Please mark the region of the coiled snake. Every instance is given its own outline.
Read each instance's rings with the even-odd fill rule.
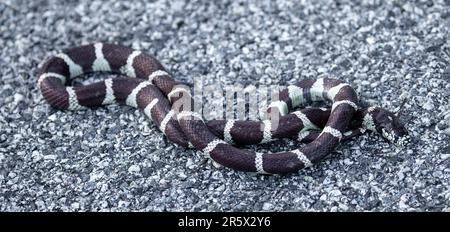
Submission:
[[[405,128],[394,113],[375,106],[363,108],[358,107],[357,95],[350,85],[339,80],[326,78],[302,80],[294,85],[290,85],[279,93],[279,100],[271,103],[267,112],[278,116],[278,127],[273,127],[271,118],[261,121],[218,120],[204,121],[201,115],[190,107],[193,102],[189,89],[172,78],[157,59],[140,51],[114,44],[98,43],[72,48],[53,56],[44,63],[39,72],[38,84],[42,94],[50,105],[59,109],[79,110],[91,107],[96,107],[117,102],[142,109],[145,115],[152,119],[170,141],[183,147],[194,147],[218,163],[236,170],[269,174],[294,172],[318,162],[333,150],[341,141],[368,131],[378,132],[386,139],[401,146],[408,142],[409,137]],[[294,138],[308,143],[303,147],[290,151],[264,154],[235,147],[230,144],[252,144],[268,142],[280,138]],[[105,71],[127,76],[106,80],[83,86],[64,86],[70,79],[87,73]],[[332,101],[331,109],[317,108],[307,108],[289,113],[289,111],[306,103],[317,101]],[[180,102],[189,104],[175,104]]]

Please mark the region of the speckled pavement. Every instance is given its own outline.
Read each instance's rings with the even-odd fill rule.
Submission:
[[[47,1],[24,1],[0,0],[0,211],[9,211],[450,211],[450,1],[379,1],[375,0],[353,1],[208,1]],[[76,112],[57,111],[48,106],[38,90],[36,72],[38,65],[55,51],[74,46],[98,41],[120,43],[155,55],[177,79],[190,82],[197,78],[224,84],[288,84],[304,78],[333,77],[348,81],[357,91],[363,104],[377,104],[394,111],[406,100],[402,116],[414,140],[407,148],[398,148],[374,134],[366,134],[341,145],[321,163],[298,173],[284,176],[269,176],[253,175],[215,166],[199,152],[178,148],[167,141],[159,130],[138,110],[125,106],[113,105],[99,109]],[[264,152],[285,150],[299,145],[291,141],[280,141],[270,145],[250,147]],[[110,75],[93,75],[91,79],[100,79]]]

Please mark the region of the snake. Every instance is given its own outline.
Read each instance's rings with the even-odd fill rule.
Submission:
[[[263,120],[240,120],[228,119],[204,120],[201,113],[193,107],[194,102],[190,87],[182,82],[175,80],[171,75],[155,57],[139,50],[117,44],[103,43],[91,43],[62,50],[47,58],[38,69],[38,86],[43,97],[53,108],[64,110],[81,110],[99,107],[114,103],[123,104],[140,109],[159,129],[171,142],[178,146],[199,150],[207,157],[219,164],[237,171],[252,172],[263,174],[281,174],[297,172],[318,163],[329,154],[343,141],[369,131],[376,132],[389,142],[399,146],[405,146],[410,140],[407,129],[396,114],[378,106],[359,107],[357,92],[347,83],[338,79],[329,78],[303,79],[282,89],[277,100],[271,102],[267,108],[268,118]],[[294,150],[264,153],[250,150],[242,146],[270,142],[283,138],[293,139],[305,144]],[[73,79],[94,72],[116,73],[118,77],[105,79],[88,85],[73,86],[69,85]],[[331,102],[331,107],[301,107],[317,102]]]

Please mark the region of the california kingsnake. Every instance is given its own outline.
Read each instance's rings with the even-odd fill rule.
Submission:
[[[279,101],[273,102],[267,110],[279,116],[279,124],[274,130],[271,119],[260,121],[213,120],[205,122],[200,114],[192,111],[189,105],[193,103],[189,88],[174,80],[156,59],[139,51],[113,44],[96,43],[69,49],[52,57],[44,63],[40,70],[38,84],[44,98],[54,107],[60,109],[78,110],[90,107],[95,107],[117,102],[142,109],[147,116],[152,119],[170,141],[184,147],[193,146],[220,164],[240,171],[257,172],[267,174],[294,172],[318,162],[335,148],[340,141],[361,134],[367,130],[379,132],[385,138],[399,145],[407,144],[408,138],[407,131],[399,121],[395,114],[379,107],[358,108],[357,95],[351,86],[339,80],[326,78],[303,80],[282,90],[279,95]],[[234,147],[229,143],[242,144],[253,144],[272,141],[279,138],[294,138],[309,143],[298,149],[286,152],[271,153],[263,154]],[[127,76],[106,80],[83,86],[64,86],[70,79],[88,73],[97,71],[107,71]],[[305,103],[324,100],[333,101],[332,109],[309,108],[289,113],[287,112]]]

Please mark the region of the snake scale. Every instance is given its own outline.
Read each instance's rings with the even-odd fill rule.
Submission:
[[[278,127],[273,127],[271,118],[261,121],[225,120],[215,120],[205,121],[199,113],[193,110],[190,89],[175,80],[171,76],[156,58],[143,52],[119,45],[102,43],[97,43],[70,48],[51,57],[39,69],[38,85],[43,96],[52,107],[59,109],[78,110],[115,103],[120,103],[139,108],[152,120],[171,142],[183,147],[193,147],[220,164],[236,170],[266,174],[277,174],[294,172],[318,162],[333,150],[342,141],[369,131],[378,132],[387,140],[398,145],[405,145],[409,139],[407,131],[395,114],[385,109],[376,106],[366,107],[359,107],[356,93],[350,85],[340,80],[327,78],[311,79],[302,80],[280,91],[278,100],[269,105],[267,112],[278,117]],[[244,149],[234,145],[265,143],[282,138],[291,138],[308,144],[294,150],[272,153],[260,153]],[[65,86],[71,79],[92,72],[111,72],[122,76],[82,86]],[[307,108],[296,110],[299,106],[318,101],[331,101],[332,108]]]

